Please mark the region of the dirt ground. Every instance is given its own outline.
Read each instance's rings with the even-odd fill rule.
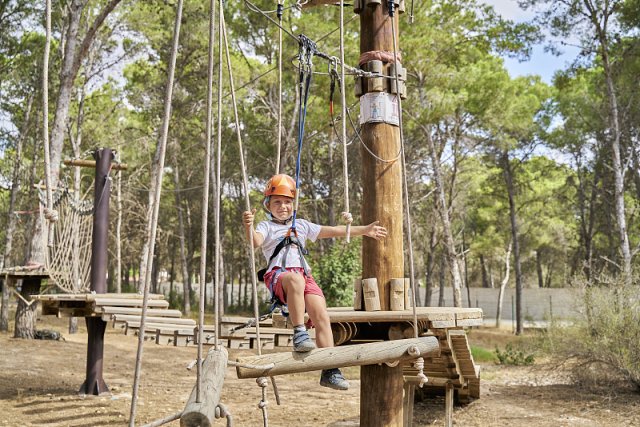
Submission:
[[[40,329],[53,329],[63,332],[66,341],[13,340],[10,334],[0,333],[0,426],[91,426],[126,425],[129,415],[137,342],[137,338],[125,336],[118,330],[108,329],[105,339],[104,378],[111,392],[108,396],[78,396],[77,391],[85,377],[86,334],[81,324],[80,334],[66,335],[66,320],[47,317],[37,324]],[[481,398],[465,406],[456,406],[454,414],[454,424],[465,426],[640,426],[640,395],[624,388],[597,393],[573,386],[563,368],[551,369],[547,366],[505,367],[483,363]],[[318,386],[319,373],[284,376],[277,379],[282,405],[277,407],[271,390],[268,396],[269,426],[325,426],[338,427],[357,426],[359,418],[359,368],[349,368],[344,371],[352,385],[348,392],[337,392]],[[195,372],[185,368],[195,357],[195,348],[160,346],[150,342],[144,346],[140,395],[136,422],[141,425],[182,410],[195,382]],[[257,405],[261,397],[260,389],[253,380],[238,380],[230,367],[225,380],[222,401],[232,413],[235,426],[263,426],[262,413]],[[414,426],[444,425],[444,399],[436,397],[415,404]],[[489,349],[509,339],[509,333],[475,329],[470,336],[472,340]],[[231,351],[230,359],[237,355],[239,351]],[[220,419],[215,425],[226,425]],[[179,426],[177,421],[167,425]]]

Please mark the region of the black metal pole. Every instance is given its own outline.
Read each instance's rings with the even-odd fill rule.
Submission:
[[[106,293],[107,289],[108,241],[109,208],[110,182],[109,174],[113,157],[112,149],[102,148],[94,151],[94,157],[96,161],[94,194],[94,208],[92,242],[91,273],[91,290],[97,293]],[[103,377],[103,367],[104,335],[107,324],[99,317],[86,317],[88,336],[86,374],[86,379],[79,391],[80,393],[98,395],[109,391]]]

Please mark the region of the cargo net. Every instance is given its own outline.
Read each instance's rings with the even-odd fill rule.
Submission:
[[[85,199],[87,194],[80,196],[74,191],[70,191],[66,183],[61,182],[59,187],[53,194],[53,210],[46,209],[46,198],[44,190],[40,190],[40,216],[43,226],[43,236],[45,249],[45,267],[54,284],[62,291],[66,293],[84,293],[90,289],[90,274],[91,248],[93,221],[93,201]],[[52,231],[47,232],[48,228],[52,228]]]

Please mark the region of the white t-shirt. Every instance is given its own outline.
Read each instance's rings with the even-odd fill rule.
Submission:
[[[276,247],[285,237],[290,228],[290,224],[283,225],[270,221],[262,221],[256,226],[256,231],[265,237],[262,246],[262,250],[266,260],[268,262]],[[283,248],[273,261],[267,266],[267,272],[276,266],[286,266],[286,268],[295,267],[303,267],[301,262],[299,250],[295,245],[290,245],[287,252],[287,247]],[[296,225],[297,237],[301,244],[306,248],[306,239],[315,242],[321,230],[321,226],[302,219],[296,219]],[[306,264],[307,269],[310,271],[310,266]],[[283,261],[285,254],[288,257]]]

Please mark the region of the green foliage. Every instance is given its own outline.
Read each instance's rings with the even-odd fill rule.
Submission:
[[[497,360],[496,355],[491,351],[483,347],[475,346],[471,346],[471,353],[473,358],[475,362],[496,362]]]
[[[355,278],[359,277],[361,269],[359,239],[354,239],[348,244],[334,244],[328,252],[320,259],[318,267],[314,274],[315,278],[325,294],[328,306],[351,306],[353,299],[353,282]]]
[[[545,349],[558,358],[572,358],[578,361],[575,372],[577,378],[597,380],[607,373],[614,373],[628,381],[640,390],[640,302],[637,277],[633,284],[627,286],[622,279],[600,277],[607,281],[606,285],[596,286],[583,283],[575,283],[576,287],[582,285],[583,289],[582,297],[577,301],[577,308],[582,315],[570,325],[566,326],[555,324],[550,328]]]
[[[503,352],[496,346],[495,355],[498,360],[499,364],[503,365],[520,366],[531,366],[534,362],[534,355],[530,354],[526,355],[524,351],[517,349],[515,349],[511,343],[507,343]]]

